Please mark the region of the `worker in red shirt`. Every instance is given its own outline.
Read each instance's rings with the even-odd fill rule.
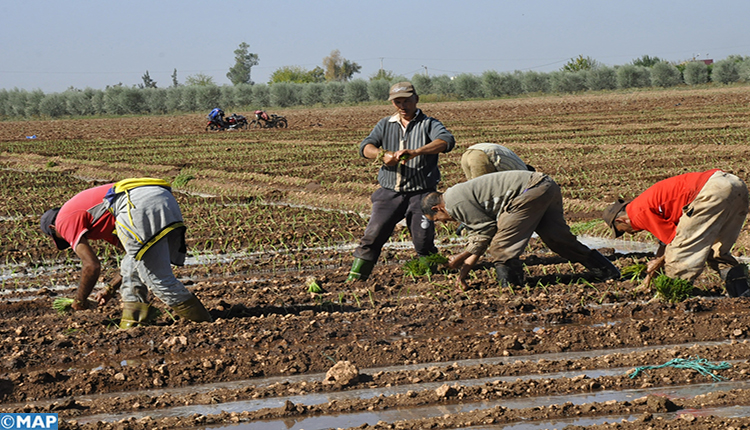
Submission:
[[[722,276],[729,296],[750,296],[745,265],[739,263],[730,252],[738,237],[748,212],[748,187],[736,176],[717,169],[707,171],[683,174],[659,181],[630,202],[620,199],[608,207],[603,214],[603,219],[613,230],[616,238],[626,232],[631,234],[644,230],[654,235],[660,242],[655,259],[649,262],[647,272],[649,281],[657,269],[663,268],[666,276],[692,281],[700,275],[706,262]]]

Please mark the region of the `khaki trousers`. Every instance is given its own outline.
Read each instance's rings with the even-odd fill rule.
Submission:
[[[748,212],[748,189],[744,182],[734,175],[719,171],[712,175],[693,201],[683,208],[683,213],[677,225],[675,239],[665,247],[665,272],[667,276],[693,281],[703,270],[706,262],[716,271],[737,265],[738,261],[729,253],[739,235]]]
[[[497,221],[497,231],[488,249],[488,254],[497,262],[504,263],[521,255],[533,233],[536,232],[542,240],[551,250],[570,261],[583,263],[588,260],[591,250],[581,243],[577,239],[571,232],[564,218],[562,197],[559,185],[546,176],[540,183],[526,190],[512,201],[507,210],[499,215]]]
[[[461,167],[467,179],[470,180],[486,174],[496,172],[496,169],[486,153],[484,151],[473,149],[469,149],[461,156]]]

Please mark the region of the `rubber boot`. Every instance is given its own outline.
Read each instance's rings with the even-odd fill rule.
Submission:
[[[374,262],[358,258],[355,258],[352,267],[348,276],[345,282],[350,282],[358,280],[367,280],[369,277],[373,269],[375,264]]]
[[[161,313],[157,308],[152,307],[149,303],[139,302],[122,302],[122,317],[119,326],[122,329],[126,329],[138,326],[150,325]]]
[[[747,266],[740,264],[721,271],[720,273],[725,282],[725,286],[727,293],[730,297],[746,297],[750,296],[750,289],[748,285]]]
[[[583,264],[586,268],[593,272],[598,280],[603,281],[610,279],[618,279],[621,277],[621,273],[617,267],[608,259],[596,250],[591,250],[588,259]]]
[[[196,322],[212,322],[213,320],[211,316],[200,300],[193,294],[192,297],[184,302],[171,306],[175,313],[183,318]]]
[[[514,258],[503,263],[495,263],[495,267],[497,275],[498,282],[501,287],[518,286],[523,286],[525,281],[525,277],[522,264],[519,259]]]

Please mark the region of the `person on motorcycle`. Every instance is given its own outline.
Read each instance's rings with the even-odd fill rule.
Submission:
[[[225,115],[224,111],[219,108],[214,108],[208,115],[208,119],[223,128],[225,128],[226,124],[224,119],[224,115]]]
[[[264,111],[262,110],[257,110],[254,112],[257,120],[262,120],[267,124],[270,119],[269,115]]]

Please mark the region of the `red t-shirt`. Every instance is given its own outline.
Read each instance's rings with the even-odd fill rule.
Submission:
[[[715,169],[707,171],[683,174],[666,179],[656,183],[645,191],[626,206],[626,211],[631,222],[631,226],[636,230],[645,230],[651,233],[665,244],[671,243],[676,233],[676,228],[685,206],[692,202],[711,176],[720,169]]]
[[[92,224],[93,218],[88,210],[102,202],[105,195],[114,184],[108,184],[84,190],[73,197],[62,206],[56,218],[55,227],[60,236],[70,244],[74,250],[84,233],[89,240],[104,240],[117,246],[119,241],[114,231],[115,227],[115,219],[111,212],[107,211],[96,223]]]

